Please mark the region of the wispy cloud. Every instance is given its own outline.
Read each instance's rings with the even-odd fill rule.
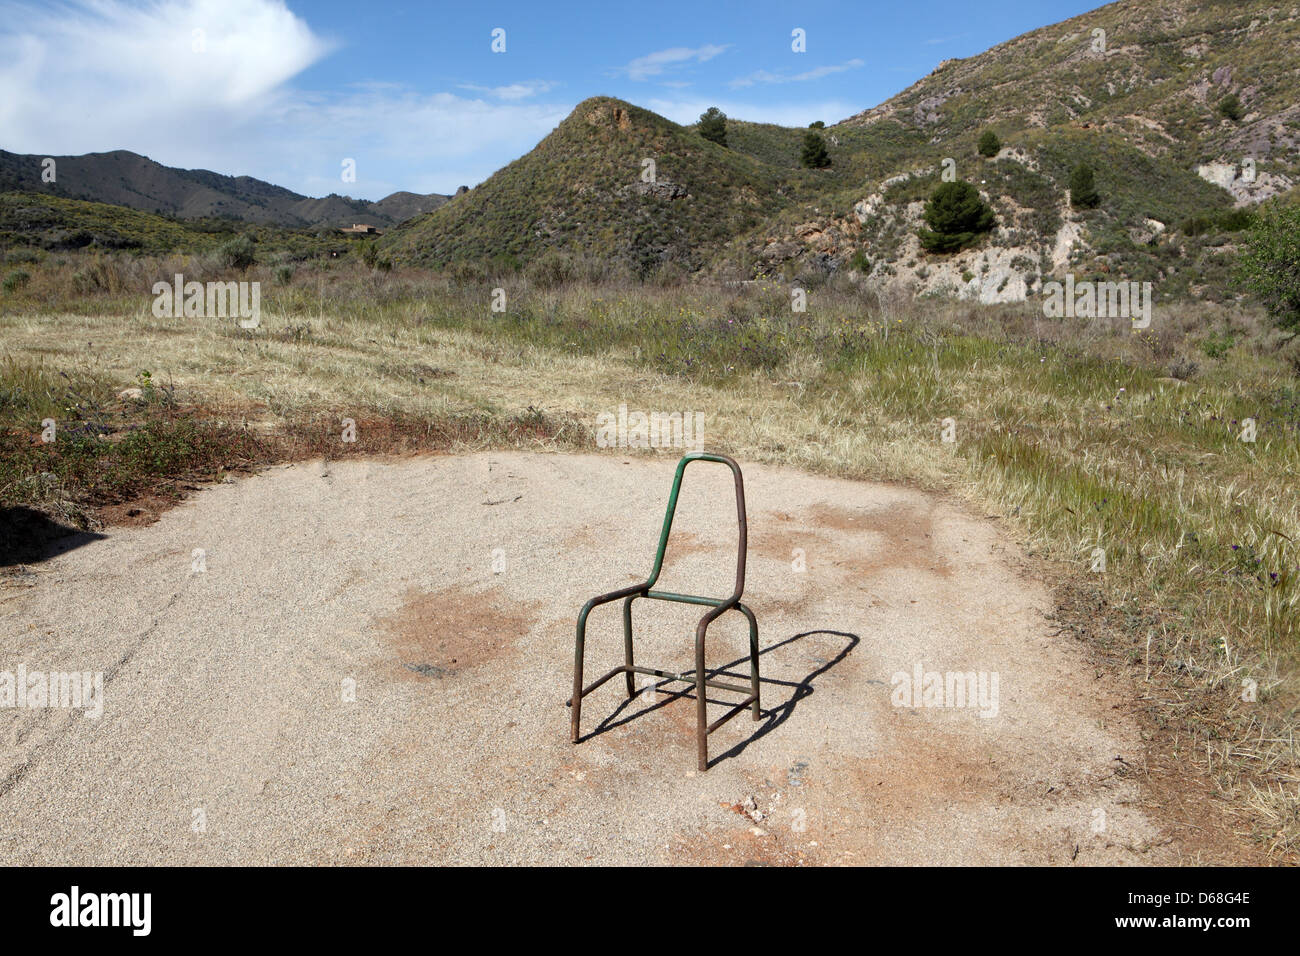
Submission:
[[[635,59],[614,71],[618,75],[625,75],[630,79],[639,81],[660,75],[669,69],[691,63],[701,63],[706,62],[729,49],[729,44],[722,45],[706,45],[694,48],[676,47],[658,51]]]
[[[544,94],[555,88],[556,84],[550,81],[532,80],[501,86],[489,87],[466,83],[459,84],[459,88],[488,95],[500,100],[513,101],[525,99]]]
[[[286,177],[311,196],[340,191],[374,200],[399,188],[419,192],[450,192],[460,185],[475,185],[500,167],[499,155],[522,156],[572,112],[574,103],[491,102],[445,92],[430,94],[410,90],[358,94],[315,101],[303,99],[266,122],[265,127],[292,146],[273,149],[274,171],[263,177],[276,182]],[[340,161],[345,157],[357,160],[357,183],[344,185],[339,182]],[[386,171],[385,178],[375,178],[378,170]]]
[[[751,102],[736,100],[692,98],[679,99],[653,98],[644,104],[647,108],[681,124],[695,123],[701,114],[711,106],[716,106],[732,119],[800,127],[805,127],[816,119],[831,124],[861,111],[861,105],[854,102],[833,99],[810,102],[777,103],[769,101]]]
[[[831,75],[859,68],[865,65],[865,60],[855,58],[840,64],[819,67],[797,74],[778,74],[762,70],[730,81],[729,86],[733,88],[743,88],[759,84],[778,84],[813,81]]]
[[[942,37],[934,37],[928,38],[923,42],[927,45],[936,45],[949,43],[956,40],[964,38],[966,34],[955,35]]]

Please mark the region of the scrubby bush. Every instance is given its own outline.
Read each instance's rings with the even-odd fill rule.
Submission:
[[[1219,227],[1225,231],[1232,232],[1244,230],[1253,225],[1255,221],[1255,216],[1252,210],[1242,208],[1228,210],[1221,213],[1215,218]]]
[[[1077,208],[1096,208],[1100,202],[1100,195],[1095,185],[1094,174],[1091,166],[1086,163],[1079,163],[1072,169],[1069,181],[1072,205]]]
[[[371,240],[366,240],[361,250],[361,257],[366,266],[374,270],[382,272],[389,272],[393,267],[393,259],[380,255],[377,245]]]
[[[1212,359],[1222,359],[1231,351],[1236,341],[1236,335],[1229,329],[1211,331],[1198,345],[1206,356]]]
[[[1217,230],[1225,232],[1235,232],[1249,228],[1255,221],[1254,213],[1247,209],[1232,209],[1195,215],[1187,218],[1179,226],[1180,231],[1192,238]]]
[[[578,270],[572,257],[561,252],[553,250],[545,253],[527,266],[525,273],[531,283],[541,288],[555,288],[574,281],[578,276]]]
[[[7,275],[3,281],[3,292],[11,294],[27,284],[30,280],[30,274],[23,270],[14,270]]]
[[[1238,262],[1236,276],[1239,282],[1261,299],[1279,328],[1292,333],[1300,333],[1300,205],[1261,210],[1246,236],[1245,247]]]
[[[1001,143],[994,130],[985,130],[977,142],[977,150],[982,156],[989,157],[995,156],[1001,150]]]
[[[447,265],[444,271],[445,275],[451,282],[459,284],[469,284],[483,282],[487,276],[487,270],[479,262],[466,260],[458,260]]]
[[[1218,112],[1223,116],[1234,122],[1239,121],[1243,114],[1243,108],[1239,97],[1234,93],[1223,98],[1218,105]]]
[[[871,271],[871,262],[863,250],[859,249],[852,255],[848,261],[848,267],[865,275]]]
[[[221,245],[218,251],[218,259],[225,268],[242,270],[251,267],[256,261],[256,254],[253,240],[246,235],[241,235]]]

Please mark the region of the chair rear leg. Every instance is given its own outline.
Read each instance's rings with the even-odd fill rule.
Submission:
[[[761,720],[759,662],[758,631],[756,619],[752,611],[747,607],[741,606],[749,622],[749,634],[751,673],[751,685],[754,698],[752,705],[752,720],[757,721]]]
[[[697,707],[697,751],[699,771],[704,772],[708,770],[708,749],[707,694],[705,662],[705,626],[702,622],[697,629],[695,663]]]

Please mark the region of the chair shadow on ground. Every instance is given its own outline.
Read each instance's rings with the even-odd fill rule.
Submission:
[[[725,751],[709,756],[709,768],[727,758],[738,756],[751,744],[765,736],[787,721],[793,714],[797,705],[814,693],[814,681],[841,662],[862,640],[857,634],[833,629],[812,629],[789,637],[759,650],[760,692],[760,720],[751,733]],[[763,657],[814,635],[829,635],[845,639],[845,643],[838,653],[798,680],[793,681],[764,676]],[[645,688],[635,697],[623,699],[612,713],[603,718],[592,730],[578,738],[581,743],[653,713],[682,698],[695,699],[693,684],[683,690],[669,689],[665,686],[678,682],[664,678],[652,686],[664,698],[647,705],[644,698]],[[709,679],[733,679],[748,685],[750,678],[748,670],[749,656],[745,655],[709,672]],[[789,695],[775,706],[768,706],[769,689],[789,689]],[[740,713],[726,727],[752,725],[752,720],[747,713]],[[735,703],[710,696],[707,703],[730,707]],[[681,672],[685,675],[693,674],[694,668]]]
[[[107,536],[102,534],[84,531],[63,524],[37,510],[21,506],[0,507],[0,568],[45,561]]]

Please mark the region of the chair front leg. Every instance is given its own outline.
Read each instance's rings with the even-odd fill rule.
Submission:
[[[706,614],[697,627],[695,657],[695,667],[697,706],[697,746],[698,768],[701,773],[708,770],[708,749],[707,694],[705,660],[705,637],[710,617]]]
[[[634,674],[631,669],[634,665],[634,660],[632,626],[631,609],[633,601],[637,595],[631,595],[624,600],[623,609],[623,616],[625,665],[628,669],[625,674],[627,694],[629,699],[635,697],[636,692],[635,687]]]
[[[583,682],[583,671],[586,622],[591,606],[589,605],[582,609],[578,619],[576,633],[573,690],[571,701],[571,735],[572,743],[577,744],[579,740]]]

